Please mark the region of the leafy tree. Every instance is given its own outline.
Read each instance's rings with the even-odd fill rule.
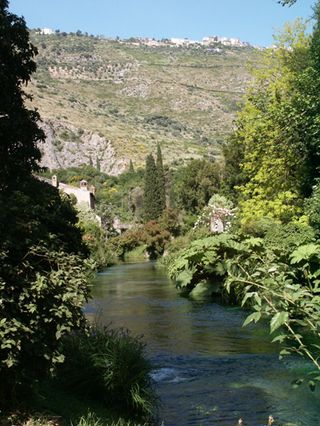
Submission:
[[[144,225],[143,232],[143,241],[146,245],[146,250],[150,259],[155,259],[163,254],[166,245],[170,240],[171,235],[169,231],[161,226],[161,224],[153,220],[151,220]]]
[[[222,149],[224,158],[224,167],[223,174],[222,191],[234,200],[237,200],[239,194],[236,188],[245,183],[243,175],[241,171],[241,164],[243,160],[244,151],[243,146],[240,139],[238,139],[236,135],[232,134],[227,142],[223,145]]]
[[[314,15],[315,23],[312,34],[311,38],[311,42],[310,49],[312,61],[314,67],[319,73],[320,69],[320,3],[318,0],[314,7]]]
[[[305,34],[303,25],[299,21],[295,26],[287,28],[285,33],[278,38],[278,48],[266,52],[262,66],[254,73],[255,79],[247,94],[244,107],[239,115],[236,132],[231,142],[236,149],[241,152],[240,159],[240,184],[238,188],[240,193],[240,204],[243,221],[250,221],[254,217],[268,216],[281,221],[286,222],[301,215],[303,198],[309,195],[319,172],[320,135],[318,123],[320,115],[320,103],[317,96],[320,86],[319,76],[312,64],[309,39]]]
[[[217,192],[220,186],[220,167],[218,164],[204,160],[192,160],[187,166],[179,169],[174,173],[173,180],[173,197],[176,207],[192,214],[197,214],[205,207],[213,194]]]
[[[27,109],[24,102],[27,97],[21,86],[28,83],[35,68],[34,58],[36,50],[29,41],[29,34],[24,20],[8,12],[8,1],[0,0],[0,49],[1,53],[0,76],[0,247],[0,396],[2,406],[13,401],[24,387],[28,392],[36,381],[58,362],[63,360],[60,350],[60,338],[72,330],[84,328],[85,323],[82,307],[88,296],[86,256],[87,252],[82,243],[81,233],[76,227],[77,218],[75,212],[67,198],[61,198],[58,191],[51,186],[33,177],[32,173],[39,170],[38,162],[41,154],[36,144],[43,139],[43,133],[36,124],[40,117],[35,111]]]
[[[90,257],[95,263],[97,270],[105,267],[112,262],[112,254],[108,250],[106,244],[107,237],[107,233],[99,219],[96,215],[94,211],[89,209],[85,206],[81,205],[77,207],[77,212],[79,219],[79,226],[83,233],[83,239],[88,247],[90,251]]]
[[[37,143],[45,138],[37,123],[39,116],[37,112],[25,107],[24,101],[31,98],[22,89],[22,84],[27,84],[30,80],[31,73],[35,71],[36,67],[34,60],[37,50],[29,41],[29,34],[24,19],[16,16],[8,11],[8,0],[0,0],[0,47],[1,55],[0,78],[0,97],[1,101],[0,116],[0,189],[5,190],[15,188],[33,171],[39,170],[38,161],[40,157],[40,152]]]
[[[0,352],[0,396],[3,404],[10,403],[25,386],[29,390],[33,383],[47,373],[54,364],[63,360],[59,348],[60,337],[72,330],[84,327],[85,323],[82,308],[89,294],[87,283],[87,267],[84,258],[86,250],[82,243],[81,232],[75,227],[77,220],[76,214],[67,197],[62,199],[56,189],[43,182],[29,177],[18,189],[8,194],[0,193],[0,251],[1,255],[0,270],[0,337],[2,344]]]

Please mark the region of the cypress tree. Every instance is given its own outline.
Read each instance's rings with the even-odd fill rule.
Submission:
[[[156,219],[160,216],[161,212],[159,210],[158,196],[157,185],[157,170],[154,158],[151,154],[146,157],[145,181],[144,196],[144,217],[147,221],[151,220]]]
[[[159,143],[157,146],[157,158],[156,162],[157,174],[156,191],[158,194],[158,206],[160,214],[162,213],[166,206],[165,187],[165,180],[163,164],[162,155],[161,149]]]

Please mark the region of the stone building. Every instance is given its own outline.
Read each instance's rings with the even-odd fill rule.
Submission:
[[[77,204],[85,205],[89,209],[93,210],[95,207],[95,186],[88,186],[87,180],[81,180],[79,188],[66,184],[59,182],[57,176],[53,175],[51,180],[51,184],[55,187],[67,194],[76,196]]]

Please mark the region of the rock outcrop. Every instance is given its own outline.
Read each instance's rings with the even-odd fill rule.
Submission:
[[[98,134],[92,132],[77,128],[70,124],[58,121],[48,121],[42,123],[42,127],[46,135],[46,141],[40,147],[42,154],[41,166],[45,166],[51,170],[55,169],[79,166],[84,164],[91,165],[97,168],[102,172],[115,176],[118,175],[128,168],[129,160],[117,157],[115,150],[111,142]]]

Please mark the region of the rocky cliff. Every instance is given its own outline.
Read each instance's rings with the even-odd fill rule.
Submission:
[[[67,168],[84,164],[90,164],[97,168],[101,171],[110,175],[118,175],[127,169],[129,164],[129,160],[120,158],[116,154],[111,142],[103,137],[90,131],[79,129],[68,123],[48,121],[41,124],[46,136],[46,142],[41,144],[42,158],[41,165],[51,169]]]

